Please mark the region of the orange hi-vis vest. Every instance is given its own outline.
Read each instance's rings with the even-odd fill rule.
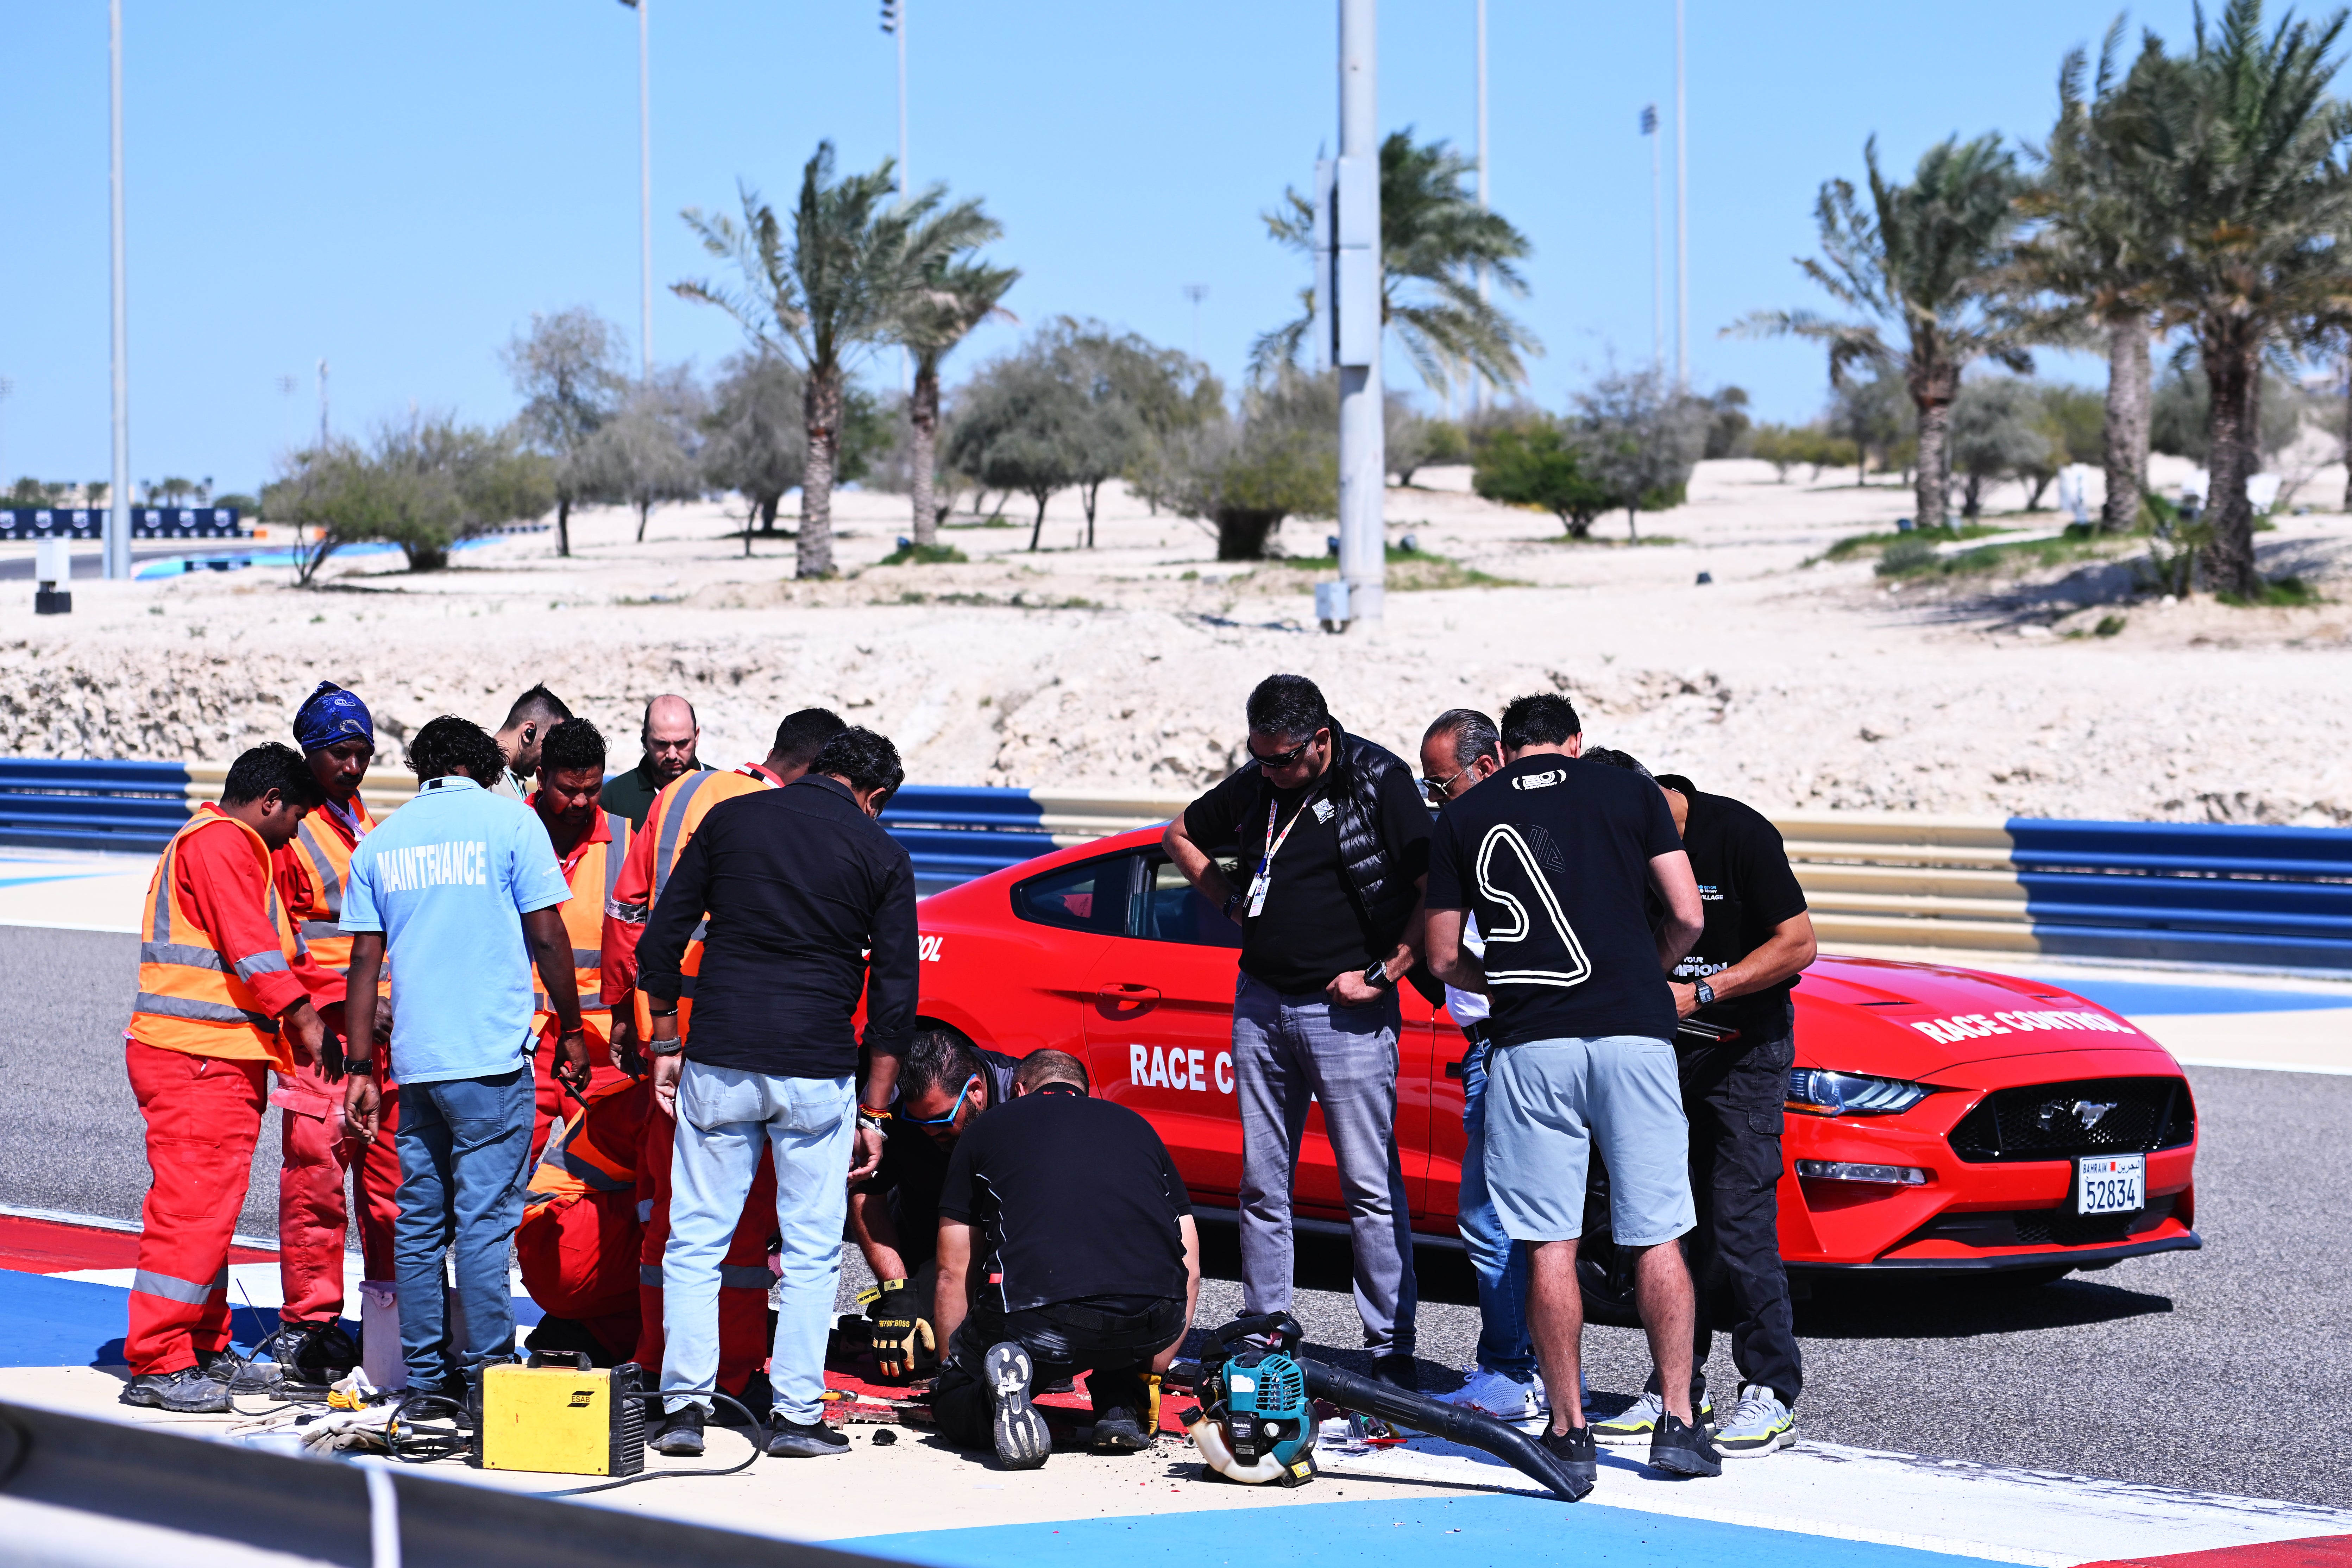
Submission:
[[[689,773],[667,786],[649,809],[645,830],[655,835],[652,849],[653,879],[650,898],[634,916],[641,924],[659,900],[684,847],[709,812],[723,801],[778,785],[764,773],[712,771]],[[687,1036],[707,928],[707,915],[699,918],[681,958],[677,1026],[680,1039]],[[635,994],[639,1038],[652,1038],[650,1005],[641,989]]]
[[[307,816],[287,852],[301,860],[321,903],[301,911],[298,931],[314,959],[339,974],[348,974],[353,938],[341,931],[340,923],[354,847],[345,845],[341,836],[322,819],[324,807]],[[377,825],[356,794],[351,800],[362,837]],[[388,975],[381,978],[380,987],[388,987]]]
[[[268,1061],[280,1073],[294,1073],[294,1058],[277,1018],[261,1009],[247,981],[253,974],[287,969],[306,952],[270,877],[269,850],[257,831],[235,818],[206,811],[192,817],[166,846],[152,874],[143,909],[148,916],[142,943],[138,994],[127,1034],[141,1044],[200,1056]],[[255,855],[267,892],[268,917],[279,934],[278,949],[230,956],[218,952],[212,935],[192,919],[179,900],[176,873],[180,846],[194,834],[225,827],[244,835]]]
[[[550,1139],[526,1194],[525,1222],[530,1220],[551,1205],[567,1205],[596,1193],[635,1193],[645,1119],[651,1100],[646,1081],[630,1077],[593,1088],[572,1120]]]
[[[566,872],[572,896],[560,907],[572,951],[576,992],[584,1024],[593,1020],[601,1034],[609,1035],[609,1012],[601,996],[603,923],[619,879],[632,836],[627,818],[612,813],[600,813],[608,837],[579,845]],[[534,966],[535,1029],[544,1031],[555,1017],[541,976]]]

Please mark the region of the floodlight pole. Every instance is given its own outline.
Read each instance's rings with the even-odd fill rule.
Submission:
[[[1201,359],[1201,306],[1210,291],[1210,286],[1204,283],[1190,283],[1183,286],[1183,292],[1192,304],[1192,355],[1196,362]]]
[[[649,9],[650,0],[630,0],[637,15],[639,51],[641,246],[641,357],[645,380],[649,385],[653,372],[652,315],[653,301],[650,145]]]
[[[1489,154],[1486,0],[1475,0],[1475,75],[1476,195],[1482,212],[1489,208]],[[1486,399],[1486,381],[1474,369],[1471,377],[1473,411],[1484,410]],[[1490,299],[1490,268],[1482,262],[1478,268],[1478,295],[1483,306]]]
[[[1339,478],[1339,571],[1347,590],[1347,611],[1337,624],[1383,619],[1385,564],[1384,499],[1385,473],[1383,389],[1381,379],[1381,260],[1376,75],[1377,60],[1376,0],[1339,0],[1339,155],[1334,185],[1332,276],[1336,306],[1335,353],[1340,393]]]
[[[1676,388],[1683,391],[1688,387],[1690,350],[1686,92],[1685,64],[1685,0],[1675,0],[1675,75],[1677,207],[1676,245],[1677,331]]]
[[[1654,371],[1663,377],[1664,366],[1664,255],[1662,227],[1662,186],[1657,114],[1654,103],[1643,109],[1640,121],[1643,137],[1648,141],[1652,175],[1653,261]]]
[[[110,188],[112,479],[104,531],[103,571],[109,580],[131,576],[128,428],[127,340],[123,174],[121,0],[110,0]]]

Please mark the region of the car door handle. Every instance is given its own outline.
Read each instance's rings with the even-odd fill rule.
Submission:
[[[1157,987],[1131,983],[1119,983],[1100,986],[1097,993],[1098,999],[1106,1003],[1127,1005],[1155,1003],[1161,999],[1161,993]]]

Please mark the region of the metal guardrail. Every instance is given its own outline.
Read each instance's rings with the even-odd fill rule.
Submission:
[[[2352,830],[1850,813],[1785,813],[1775,816],[1824,942],[2352,972]],[[997,871],[1053,849],[1169,819],[1187,798],[1141,791],[1073,791],[908,785],[891,802],[881,821],[908,847],[924,887],[933,889]],[[216,797],[226,764],[0,760],[0,843],[153,851],[199,801]],[[365,795],[379,816],[413,796],[414,783],[400,770],[372,774]]]
[[[122,1422],[103,1421],[16,1404],[0,1405],[0,1559],[107,1568],[254,1561],[362,1568],[390,1563],[411,1568],[534,1568],[559,1562],[573,1568],[642,1568],[646,1563],[677,1562],[719,1568],[883,1568],[883,1559],[609,1508],[576,1506],[420,1471],[417,1468],[291,1458]]]

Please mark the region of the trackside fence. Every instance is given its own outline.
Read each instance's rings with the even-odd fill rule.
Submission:
[[[1931,948],[2004,953],[2352,972],[2352,829],[1849,813],[1785,813],[1775,816],[1826,944]],[[1150,792],[1028,790],[913,784],[899,791],[881,820],[908,848],[927,892],[971,879],[1059,848],[1169,819],[1186,799]],[[0,759],[0,844],[154,852],[199,802],[218,796],[226,764]],[[408,775],[389,768],[371,776],[365,796],[380,816],[414,794]]]

